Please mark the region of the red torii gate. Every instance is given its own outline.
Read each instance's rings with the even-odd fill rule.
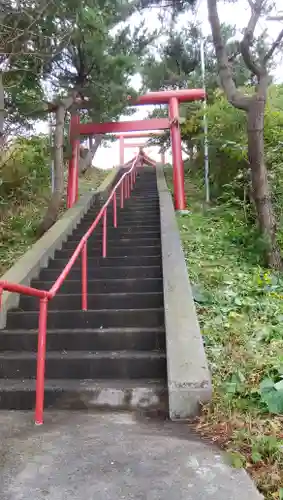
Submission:
[[[128,133],[125,135],[118,135],[119,141],[119,147],[120,157],[119,155],[120,161],[120,165],[124,164],[124,150],[125,148],[136,147],[146,147],[146,143],[142,144],[143,143],[137,144],[139,143],[133,144],[135,143],[125,143],[125,139],[130,139],[134,138],[138,139],[143,138],[147,138],[153,135],[158,136],[163,135],[165,131],[154,131],[150,132],[136,132]],[[161,163],[165,164],[165,156],[163,152],[161,155]]]
[[[179,121],[179,103],[204,99],[205,93],[203,89],[186,89],[184,90],[177,90],[154,92],[150,92],[134,100],[129,96],[129,106],[156,104],[168,104],[169,118],[156,118],[145,120],[118,122],[80,124],[80,119],[78,114],[72,115],[70,125],[70,139],[72,150],[72,156],[69,163],[68,188],[67,203],[69,208],[77,201],[78,195],[78,165],[80,141],[80,135],[90,135],[112,133],[118,133],[122,135],[127,132],[134,132],[163,130],[170,129],[172,145],[174,193],[175,207],[178,210],[185,210],[186,204],[184,186],[184,173],[181,144],[181,137]]]
[[[127,149],[134,148],[139,148],[140,151],[147,147],[148,147],[152,146],[147,144],[148,143],[124,143],[124,149],[129,148]],[[160,155],[161,158],[160,159],[161,164],[165,165],[165,154],[163,151]],[[124,154],[124,151],[123,152]]]

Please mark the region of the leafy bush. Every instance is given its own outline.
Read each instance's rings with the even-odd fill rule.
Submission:
[[[18,138],[0,159],[0,273],[2,273],[20,257],[36,239],[36,230],[44,212],[50,192],[50,167],[48,137],[32,137],[28,139]]]
[[[49,157],[50,155],[47,136],[33,137],[28,139],[22,138],[17,139],[6,153],[0,159],[0,207],[4,208],[9,206],[12,199],[15,204],[28,201],[33,197],[35,193],[41,190],[45,190],[50,183],[50,170],[49,166],[50,162]]]
[[[246,114],[230,105],[224,95],[219,90],[214,102],[207,107],[209,143],[210,171],[211,190],[212,198],[226,201],[228,199],[234,198],[236,202],[249,198],[250,187],[247,154]],[[265,114],[265,132],[264,130],[266,160],[269,171],[270,180],[276,200],[283,195],[283,183],[282,179],[283,165],[283,85],[272,85],[269,90],[268,101]],[[203,159],[203,132],[194,135],[194,142],[197,146],[199,152],[197,156],[195,170],[202,173]],[[203,117],[200,110],[197,115],[199,120]]]

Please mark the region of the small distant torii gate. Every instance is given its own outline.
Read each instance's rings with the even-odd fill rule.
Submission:
[[[120,161],[120,165],[124,165],[124,152],[125,148],[138,147],[140,148],[147,147],[147,143],[126,143],[125,140],[134,138],[136,139],[147,138],[153,135],[156,136],[160,136],[164,134],[164,131],[153,131],[151,132],[138,132],[128,133],[124,135],[119,134],[118,136],[119,140],[119,151],[120,155],[119,157]],[[165,154],[163,151],[161,154],[161,163],[164,164],[165,162]]]
[[[127,132],[134,132],[163,130],[170,129],[172,146],[173,170],[174,198],[176,210],[184,210],[186,207],[186,203],[184,187],[184,170],[182,156],[180,127],[179,122],[179,103],[205,99],[205,93],[203,89],[187,89],[183,90],[175,90],[154,92],[150,92],[133,100],[129,97],[129,106],[156,104],[163,105],[168,104],[169,118],[157,118],[142,120],[120,122],[94,123],[81,124],[79,114],[77,113],[72,115],[70,125],[70,141],[72,150],[72,154],[69,164],[67,198],[67,206],[71,208],[78,198],[78,166],[80,143],[80,135],[89,136],[99,134],[116,133],[123,135]],[[86,107],[83,102],[80,107]]]

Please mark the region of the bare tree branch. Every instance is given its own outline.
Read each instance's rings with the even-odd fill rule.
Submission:
[[[221,26],[217,6],[217,0],[207,0],[208,11],[210,24],[211,25],[213,41],[215,48],[218,64],[219,74],[222,86],[230,103],[240,109],[247,110],[250,102],[249,96],[246,96],[237,89],[233,79],[228,57],[221,33]]]
[[[265,65],[270,59],[273,55],[275,51],[279,46],[281,42],[283,39],[283,28],[280,33],[278,35],[276,39],[273,43],[266,55],[265,54],[263,61]]]
[[[244,36],[240,44],[241,53],[244,61],[248,69],[255,75],[256,75],[259,79],[262,73],[262,68],[253,58],[251,52],[251,47],[253,42],[255,29],[260,17],[264,5],[267,0],[255,0],[253,3],[249,2],[251,9],[251,13],[249,21],[247,26],[244,32]]]

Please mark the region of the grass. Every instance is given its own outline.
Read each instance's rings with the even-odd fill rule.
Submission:
[[[98,188],[99,186],[108,175],[111,171],[111,169],[106,169],[108,170],[100,169],[95,167],[93,168],[88,170],[84,175],[79,178],[79,194],[82,194],[90,190],[94,190]]]
[[[227,450],[233,465],[246,468],[267,500],[283,499],[283,333],[282,329],[283,311],[283,278],[272,274],[261,266],[261,243],[254,229],[248,226],[241,208],[226,204],[204,208],[202,204],[203,195],[197,187],[186,180],[186,188],[191,214],[179,216],[179,226],[203,337],[213,379],[213,398],[211,404],[203,408],[202,415],[196,424],[198,432]],[[172,185],[171,173],[167,173],[168,185]]]
[[[36,198],[28,201],[19,203],[10,203],[8,208],[1,211],[0,218],[0,276],[15,263],[30,247],[36,240],[36,229],[43,216],[46,209],[47,203],[48,190],[46,189],[37,194]]]
[[[27,201],[18,203],[17,200],[10,199],[8,206],[2,206],[0,213],[0,276],[6,271],[27,251],[36,240],[36,230],[46,210],[50,193],[49,188],[45,187],[31,195]],[[97,189],[101,183],[109,173],[109,170],[103,170],[95,168],[79,179],[79,193],[80,195],[88,191]],[[66,209],[62,207],[62,215]]]

